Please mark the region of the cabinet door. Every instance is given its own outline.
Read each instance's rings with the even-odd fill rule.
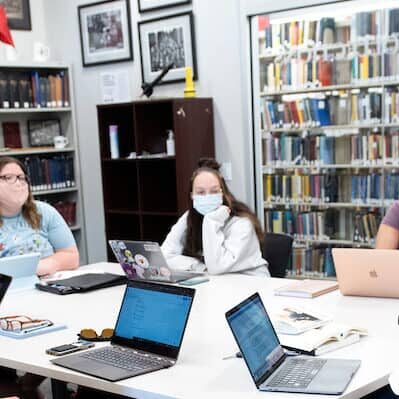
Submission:
[[[178,211],[181,213],[187,209],[189,202],[189,181],[193,171],[196,169],[198,161],[201,157],[214,157],[214,139],[213,116],[212,99],[182,99],[174,101],[174,105],[173,109],[174,115],[174,125],[176,156],[176,167],[177,189]]]

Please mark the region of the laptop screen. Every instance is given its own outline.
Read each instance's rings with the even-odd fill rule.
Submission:
[[[235,338],[252,376],[256,383],[268,370],[270,370],[278,360],[282,357],[284,352],[282,348],[262,302],[258,294],[255,294],[250,297],[226,313],[226,317]]]
[[[181,287],[137,281],[130,281],[127,287],[115,328],[114,340],[134,348],[157,353],[164,356],[176,358],[180,347],[191,307],[194,294],[194,290]]]

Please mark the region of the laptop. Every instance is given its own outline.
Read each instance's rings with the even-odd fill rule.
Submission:
[[[177,360],[194,296],[195,290],[191,288],[153,283],[136,280],[130,280],[127,285],[111,342],[111,344],[104,347],[51,360],[54,364],[110,381],[116,381],[170,367],[174,365]]]
[[[0,275],[0,304],[4,297],[11,283],[12,279],[13,278],[7,275],[1,274]]]
[[[282,347],[261,299],[257,292],[226,313],[226,318],[252,377],[258,389],[262,391],[271,391],[322,394],[342,394],[360,365],[360,360],[334,359],[319,358],[302,356],[287,356]]]
[[[158,243],[147,241],[135,241],[113,240],[109,240],[109,244],[128,279],[138,279],[163,282],[168,283],[176,283],[196,277],[204,275],[204,273],[183,271],[175,271],[170,269]]]
[[[26,290],[35,288],[35,284],[40,281],[36,273],[40,257],[40,253],[31,253],[27,254],[0,258],[0,273],[8,275],[12,277],[12,282],[10,286],[10,290]]]
[[[332,252],[339,288],[343,295],[369,296],[376,297],[384,297],[399,298],[399,275],[398,271],[399,259],[399,251],[386,249],[365,249],[343,248],[333,248]]]

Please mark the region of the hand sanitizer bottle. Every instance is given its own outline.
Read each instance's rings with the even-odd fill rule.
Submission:
[[[174,135],[172,130],[167,130],[168,134],[168,137],[166,141],[166,145],[167,155],[170,156],[174,156],[175,154],[175,146]]]

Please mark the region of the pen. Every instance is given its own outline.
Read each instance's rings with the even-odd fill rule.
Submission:
[[[242,358],[242,355],[240,351],[236,352],[235,354],[227,356],[222,358],[222,360],[225,360],[233,358]]]
[[[39,329],[47,327],[53,325],[48,323],[46,324],[37,326],[29,328],[22,330],[22,333],[25,334]]]

